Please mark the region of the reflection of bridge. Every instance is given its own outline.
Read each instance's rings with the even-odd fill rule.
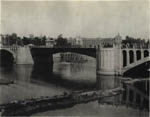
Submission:
[[[125,93],[125,96],[123,100],[124,100],[127,106],[132,106],[137,107],[139,106],[142,110],[143,108],[148,109],[149,107],[149,79],[139,79],[137,80],[125,81],[124,84],[124,88],[127,90],[123,93]]]
[[[97,69],[97,73],[100,74],[104,74],[108,75],[108,74],[112,75],[117,74],[121,74],[119,75],[130,73],[135,73],[136,70],[136,72],[142,68],[142,70],[147,71],[148,68],[149,70],[149,63],[150,59],[149,58],[149,54],[150,50],[148,49],[127,48],[121,48],[121,46],[119,45],[113,45],[113,47],[107,48],[100,47],[98,48],[58,48],[42,47],[38,47],[34,46],[30,47],[31,53],[30,55],[29,47],[19,47],[19,49],[15,47],[2,47],[0,52],[2,53],[0,54],[6,53],[13,56],[13,57],[17,64],[18,63],[28,64],[33,62],[34,60],[34,64],[45,64],[49,63],[49,64],[53,65],[53,54],[57,53],[68,52],[72,52],[86,55],[92,57],[96,58]],[[30,59],[33,58],[33,61]],[[32,58],[31,56],[32,53]]]

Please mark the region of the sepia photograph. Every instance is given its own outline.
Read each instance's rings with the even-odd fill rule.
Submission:
[[[0,73],[0,116],[29,116],[33,117],[44,116],[60,117],[71,116],[81,117],[85,116],[92,117],[149,117],[149,94],[150,72],[150,0],[104,0],[93,1],[79,0],[29,0],[25,1],[21,0],[17,1],[11,0],[1,0],[0,3]]]

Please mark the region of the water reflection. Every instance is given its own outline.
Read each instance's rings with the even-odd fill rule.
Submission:
[[[143,85],[143,81],[137,82],[129,81],[128,83],[124,83],[124,88],[125,90],[123,95],[122,102],[128,106],[132,107],[133,108],[139,108],[141,110],[148,110],[149,112],[149,94],[148,90],[147,92],[145,92],[140,89],[144,89],[142,87],[145,87],[147,83],[147,81],[149,82],[149,80],[147,80],[144,81],[144,86]],[[138,82],[139,86],[137,87],[136,85]]]
[[[115,88],[121,86],[121,81],[118,76],[113,76],[99,75],[97,73],[97,88],[100,90],[105,90]]]
[[[122,84],[120,78],[117,76],[113,76],[99,75],[97,73],[97,89],[100,90],[106,90],[115,88],[122,87]],[[118,105],[120,105],[122,97],[122,94],[120,94],[120,95],[112,97],[104,98],[105,99],[100,99],[99,102],[101,104],[105,103],[113,105],[115,104],[116,105],[120,104]]]
[[[84,90],[94,89],[96,88],[100,90],[105,90],[114,88],[118,87],[122,87],[126,89],[124,93],[115,97],[107,98],[99,100],[99,105],[106,103],[108,106],[108,104],[115,105],[124,105],[128,106],[132,108],[136,107],[140,107],[140,110],[145,107],[142,105],[146,105],[146,109],[148,106],[149,102],[146,101],[150,101],[144,99],[141,106],[135,105],[138,104],[143,99],[139,98],[139,94],[137,94],[137,97],[135,103],[130,103],[135,101],[133,101],[134,94],[132,91],[137,90],[141,92],[146,93],[146,95],[149,95],[149,82],[145,83],[135,83],[134,86],[130,85],[130,88],[135,88],[135,89],[131,91],[127,90],[127,85],[122,84],[121,77],[116,76],[112,76],[96,75],[96,68],[95,61],[90,63],[91,62],[76,64],[68,63],[64,63],[58,62],[53,64],[53,70],[52,67],[48,65],[41,66],[33,65],[35,66],[29,65],[15,65],[11,68],[0,69],[0,73],[2,78],[12,79],[15,80],[15,84],[14,84],[7,86],[0,86],[1,92],[0,99],[0,103],[7,102],[17,99],[21,99],[33,97],[58,95],[64,92],[65,91]],[[95,103],[84,105],[94,107],[97,103],[93,102]],[[98,107],[93,109],[97,111],[101,113],[99,106]],[[76,106],[81,109],[84,107]],[[67,113],[69,111],[64,110],[65,112],[63,113]],[[86,109],[90,112],[91,110]],[[136,104],[133,106],[131,105]]]
[[[44,79],[42,80],[46,79],[50,79],[54,77],[52,77],[52,73],[53,67],[51,65],[47,64],[43,65],[33,65],[32,70],[32,72],[30,72],[31,76],[31,78],[36,79]]]
[[[137,108],[141,110],[146,109],[144,110],[149,110],[149,80],[139,81],[137,82],[129,81],[126,83],[123,81],[121,77],[115,76],[107,76],[97,75],[97,88],[100,90],[105,90],[120,87],[124,88],[126,90],[123,92],[124,93],[117,96],[107,98],[99,100],[99,103],[105,103],[115,105],[126,105],[127,107],[129,106],[133,108]]]
[[[16,73],[14,69],[14,66],[7,66],[3,67],[5,66],[0,66],[0,79],[4,79],[9,80],[9,79],[13,81],[16,79]],[[13,78],[13,76],[14,76],[14,77]]]
[[[79,70],[82,68],[78,69],[79,67],[79,66],[75,69],[73,70],[71,66],[72,66],[74,65],[69,65],[70,67],[62,65],[61,65],[56,69],[59,71],[55,72],[52,72],[50,67],[48,66],[33,66],[33,68],[31,74],[31,78],[35,80],[43,81],[49,83],[50,85],[54,85],[58,87],[62,87],[72,91],[75,90],[86,90],[95,88],[95,83],[90,82],[86,81],[80,82],[82,79],[82,77],[79,81],[74,79],[74,75],[71,74],[75,74],[77,75],[76,73],[80,72],[78,71],[83,72]],[[69,73],[68,77],[64,76],[64,72],[65,72],[65,76],[66,75],[68,71],[68,75]],[[81,67],[83,67],[82,65]],[[75,68],[74,66],[73,68]]]

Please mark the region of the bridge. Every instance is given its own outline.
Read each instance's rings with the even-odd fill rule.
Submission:
[[[33,63],[37,65],[38,64],[50,64],[52,67],[53,65],[53,54],[65,52],[72,52],[81,54],[96,58],[97,72],[97,74],[110,75],[125,75],[134,73],[137,74],[142,72],[143,71],[146,73],[149,68],[150,64],[150,60],[149,56],[150,50],[147,48],[122,48],[121,45],[115,44],[112,47],[106,48],[102,46],[95,48],[53,48],[44,46],[44,47],[37,46],[25,47],[10,47],[12,46],[2,47],[1,46],[0,51],[1,57],[4,52],[7,56],[13,58],[17,65],[18,64],[33,64]]]
[[[39,47],[31,47],[31,51],[33,59],[35,64],[45,64],[50,63],[48,64],[53,64],[53,59],[52,55],[57,53],[68,52],[72,52],[81,54],[96,58],[97,72],[99,74],[112,75],[116,74],[121,75],[129,73],[130,71],[133,72],[135,68],[137,68],[139,65],[142,69],[141,65],[145,67],[144,68],[143,70],[147,71],[148,68],[149,70],[149,60],[150,62],[149,55],[149,49],[135,48],[121,48],[120,46],[114,45],[113,47],[109,48],[102,48],[104,47],[96,48],[57,48]],[[146,64],[146,68],[145,66]]]
[[[124,74],[128,74],[132,72],[133,74],[136,73],[138,75],[143,72],[149,69],[150,63],[149,64],[150,60],[150,55],[149,57],[150,50],[147,48],[148,49],[144,48],[138,48],[140,49],[134,48],[125,48],[127,49],[122,49],[122,55],[123,59],[122,62],[123,60],[122,65],[123,63],[122,68],[122,73]]]

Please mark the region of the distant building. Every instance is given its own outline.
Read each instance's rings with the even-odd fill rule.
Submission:
[[[118,35],[115,36],[114,41],[115,44],[121,44],[122,42],[122,38],[118,32]]]
[[[70,43],[72,47],[82,47],[83,46],[83,42],[82,38],[80,38],[79,36],[75,38],[72,38],[72,37],[68,39],[68,43]]]
[[[47,38],[46,41],[46,46],[50,47],[54,47],[55,44],[55,40],[52,38]]]
[[[82,46],[83,46],[83,42],[82,38],[78,36],[77,38],[76,36],[76,44]]]
[[[116,38],[82,38],[83,42],[83,47],[88,48],[92,48],[107,47],[111,47],[115,44],[121,44],[122,40],[121,36],[118,34],[118,35],[114,37]]]
[[[100,42],[99,38],[82,38],[83,42],[83,47],[86,48],[97,48],[95,47],[99,46]]]
[[[0,41],[1,45],[9,45],[9,41],[8,38],[6,38],[7,35],[0,34],[2,35],[0,35],[1,43]]]

